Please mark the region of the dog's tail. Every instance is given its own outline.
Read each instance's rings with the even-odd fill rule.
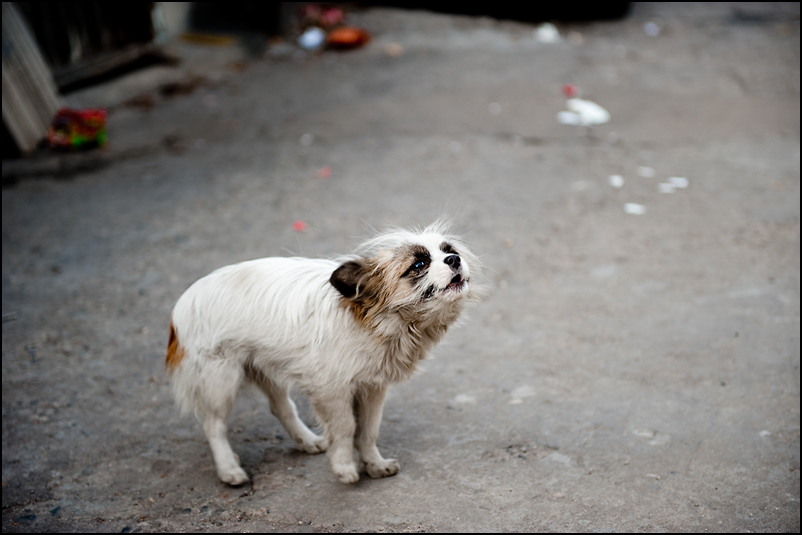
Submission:
[[[172,320],[171,318],[170,327],[170,332],[166,358],[166,365],[168,372],[172,372],[179,366],[185,355],[185,351],[183,347],[180,343],[173,324]]]

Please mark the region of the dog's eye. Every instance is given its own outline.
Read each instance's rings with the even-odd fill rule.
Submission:
[[[409,276],[418,277],[431,263],[431,257],[427,249],[421,246],[419,247],[415,247],[411,252],[411,258],[408,259],[410,262],[407,269],[402,276]]]
[[[418,259],[412,264],[404,274],[404,276],[418,276],[426,267],[428,263],[424,260]]]

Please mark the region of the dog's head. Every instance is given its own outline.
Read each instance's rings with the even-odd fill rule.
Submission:
[[[357,257],[342,264],[331,275],[330,282],[340,293],[345,303],[360,320],[371,323],[390,314],[399,315],[405,320],[417,323],[432,323],[447,326],[455,320],[465,302],[476,297],[475,278],[480,268],[478,260],[456,236],[448,235],[443,224],[436,223],[420,231],[396,230],[382,234],[368,241],[357,249]]]

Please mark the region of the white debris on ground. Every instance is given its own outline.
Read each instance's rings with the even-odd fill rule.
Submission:
[[[630,214],[637,215],[641,215],[645,214],[646,210],[646,206],[636,203],[626,203],[624,207],[625,213]]]
[[[674,193],[675,189],[675,185],[668,183],[660,183],[658,186],[658,191],[661,193]]]
[[[674,188],[684,189],[688,187],[689,183],[688,179],[684,177],[671,177],[668,179],[668,183],[672,184]]]
[[[321,47],[325,41],[326,33],[320,28],[314,26],[309,28],[302,34],[298,38],[298,43],[304,50],[315,50]]]
[[[569,111],[560,111],[557,115],[557,119],[561,124],[581,126],[589,126],[607,123],[610,119],[610,114],[606,109],[594,102],[578,98],[571,98],[566,101],[566,107]]]
[[[533,32],[535,39],[539,42],[548,44],[560,42],[562,40],[558,29],[552,23],[543,23],[536,28]]]

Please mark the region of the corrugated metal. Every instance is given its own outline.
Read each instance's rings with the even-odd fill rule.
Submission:
[[[53,115],[62,105],[54,80],[31,33],[13,3],[2,2],[2,114],[3,120],[22,153],[28,153],[34,149],[40,140],[44,138]]]

